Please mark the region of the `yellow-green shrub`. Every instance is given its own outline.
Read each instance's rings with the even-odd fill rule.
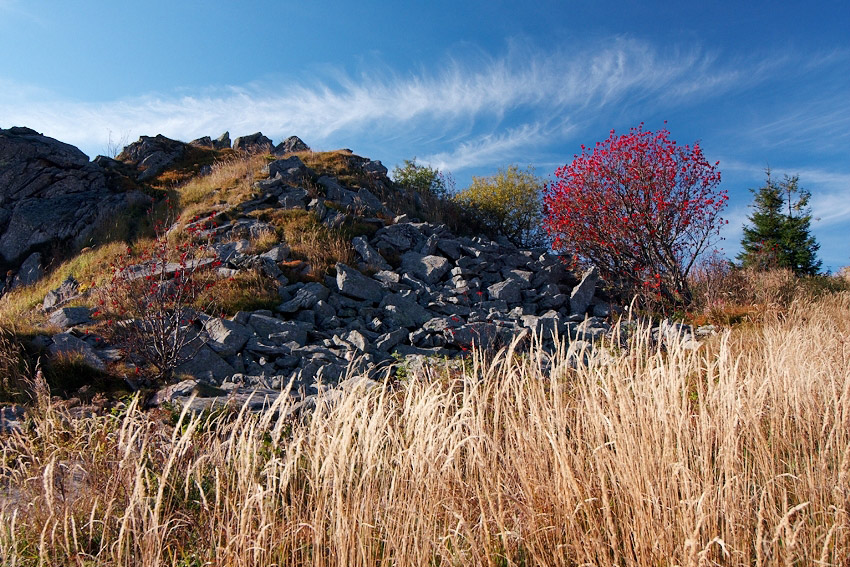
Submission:
[[[541,194],[543,183],[535,174],[531,166],[521,171],[517,165],[512,165],[505,169],[501,169],[494,175],[483,177],[474,177],[470,186],[458,194],[454,200],[473,213],[489,231],[503,235],[518,247],[534,247],[544,243],[544,235],[541,230],[542,208]]]

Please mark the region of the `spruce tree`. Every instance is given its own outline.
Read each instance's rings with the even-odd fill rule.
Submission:
[[[775,182],[768,169],[766,183],[757,190],[751,190],[755,194],[754,203],[755,212],[749,217],[751,227],[745,226],[742,242],[743,251],[737,256],[743,266],[764,269],[775,267],[790,268],[796,275],[815,275],[822,264],[815,256],[820,246],[810,232],[811,212],[808,205],[811,193],[799,187],[799,176],[785,176],[781,182]]]

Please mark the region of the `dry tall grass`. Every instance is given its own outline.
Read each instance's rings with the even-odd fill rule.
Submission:
[[[253,182],[267,176],[261,171],[269,161],[266,154],[256,153],[254,154],[235,154],[217,161],[212,165],[209,175],[194,177],[178,189],[179,205],[183,219],[189,219],[198,214],[204,214],[216,209],[231,207],[249,199],[254,191]]]
[[[3,439],[3,474],[8,484],[0,525],[0,557],[3,565],[247,565],[637,565],[850,565],[850,293],[826,297],[815,306],[795,302],[787,314],[741,333],[728,332],[694,352],[672,344],[663,350],[653,345],[646,330],[634,333],[627,348],[573,369],[575,342],[550,359],[537,347],[522,357],[507,349],[490,358],[478,353],[460,370],[415,374],[399,386],[351,390],[302,421],[276,417],[273,410],[259,416],[184,417],[172,428],[131,404],[122,415],[74,419],[43,399],[26,432]]]

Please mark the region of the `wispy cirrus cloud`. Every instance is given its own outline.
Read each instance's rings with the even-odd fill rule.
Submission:
[[[423,157],[423,161],[438,169],[452,171],[460,170],[483,163],[503,162],[503,156],[516,154],[517,150],[543,143],[551,138],[548,132],[552,130],[536,123],[526,124],[516,128],[510,128],[503,132],[496,134],[490,133],[459,143],[452,152],[441,152]]]
[[[763,183],[765,170],[769,165],[772,177],[781,179],[785,175],[799,177],[799,186],[811,193],[810,203],[814,222],[820,228],[827,228],[850,221],[850,173],[846,170],[828,170],[810,167],[796,167],[785,163],[773,164],[754,164],[731,159],[725,159],[720,161],[724,171],[732,171],[760,180],[751,188],[755,189]]]
[[[546,53],[523,45],[514,45],[501,58],[481,55],[465,61],[448,59],[442,69],[400,73],[384,70],[354,76],[337,73],[312,83],[215,87],[201,93],[174,95],[158,93],[95,103],[61,99],[33,86],[6,84],[0,93],[0,116],[5,124],[28,125],[94,154],[103,147],[109,132],[131,136],[161,134],[186,140],[205,135],[215,135],[228,128],[235,136],[260,130],[276,139],[296,133],[310,143],[328,143],[344,135],[401,141],[419,139],[441,140],[454,148],[431,155],[433,162],[460,168],[493,161],[499,152],[527,148],[545,141],[544,133],[564,134],[566,126],[583,120],[598,109],[626,102],[630,104],[659,102],[673,91],[693,96],[740,87],[746,71],[722,69],[712,57],[698,51],[662,55],[649,43],[620,37],[606,44],[569,52]],[[677,99],[680,105],[688,100],[684,94]]]
[[[808,146],[814,145],[823,148],[845,147],[850,140],[850,101],[844,96],[835,96],[824,100],[810,101],[797,101],[795,107],[788,109],[775,118],[747,129],[747,136],[765,146],[777,148],[798,146],[804,144]]]

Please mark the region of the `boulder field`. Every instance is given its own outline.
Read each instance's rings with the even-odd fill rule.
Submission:
[[[521,336],[536,335],[546,342],[556,335],[589,342],[609,332],[611,308],[595,269],[576,275],[546,249],[520,249],[501,239],[455,235],[445,225],[423,222],[398,212],[391,198],[382,200],[365,186],[353,187],[330,175],[318,175],[290,151],[310,150],[295,136],[276,146],[259,133],[236,139],[241,146],[259,145],[276,157],[267,166],[268,178],[254,182],[254,196],[237,206],[210,214],[221,221],[214,226],[207,217],[192,228],[209,245],[222,264],[215,269],[220,277],[230,277],[242,270],[258,270],[276,282],[280,302],[274,309],[240,312],[227,319],[199,313],[192,328],[194,356],[176,371],[186,379],[158,391],[151,403],[192,401],[196,408],[251,399],[257,408],[271,402],[286,388],[304,403],[356,373],[365,380],[381,380],[399,365],[427,359],[464,357],[472,348],[498,348]],[[5,187],[0,206],[0,252],[8,262],[24,258],[35,245],[51,238],[79,238],[99,216],[126,204],[126,196],[109,190],[100,169],[75,148],[21,128],[0,131],[0,155],[6,164],[13,155],[15,163],[0,172]],[[279,239],[262,253],[252,253],[252,241],[261,235],[277,234],[273,225],[249,213],[269,209],[302,209],[333,230],[352,218],[373,228],[351,240],[355,262],[337,264],[331,274],[314,281],[290,281],[282,268],[293,265],[287,241]],[[50,353],[77,352],[99,369],[123,356],[102,337],[78,329],[92,322],[93,314],[88,308],[65,306],[82,294],[73,277],[45,297],[43,306],[51,323],[63,332],[38,339]],[[176,161],[185,144],[161,137],[143,137],[117,157],[134,166],[142,179]],[[376,186],[393,187],[381,162],[352,156],[362,179],[374,179]],[[218,149],[231,142],[227,133],[217,140],[202,138],[191,143]],[[66,200],[71,211],[54,212],[53,199]]]

